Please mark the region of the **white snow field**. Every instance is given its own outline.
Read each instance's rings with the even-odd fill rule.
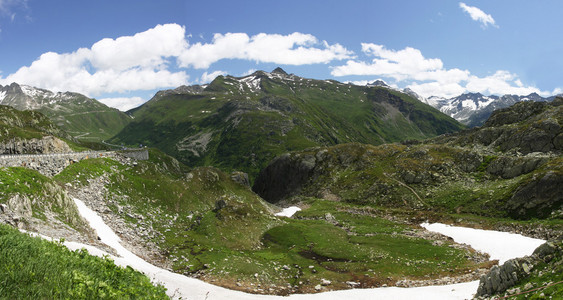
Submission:
[[[301,208],[294,206],[290,206],[292,207],[285,208],[280,212],[275,214],[275,216],[292,217],[296,212],[301,211]]]
[[[471,299],[478,286],[478,281],[449,285],[408,288],[391,287],[334,291],[312,294],[296,294],[285,297],[279,296],[249,294],[220,287],[157,267],[145,261],[121,246],[119,237],[112,231],[94,211],[90,209],[79,199],[74,199],[80,213],[96,231],[102,242],[115,249],[120,257],[112,256],[91,246],[70,242],[65,242],[66,246],[72,249],[86,248],[91,254],[100,256],[107,255],[113,259],[117,265],[129,266],[144,273],[154,281],[161,283],[168,289],[167,294],[173,298],[192,299],[227,299],[231,300],[246,299],[316,299],[320,300],[363,299],[403,299],[407,300],[422,299]],[[427,230],[435,231],[451,237],[458,242],[466,243],[479,250],[488,253],[494,258],[505,260],[511,258],[529,255],[543,241],[529,238],[520,235],[458,227],[449,226],[438,224],[422,224]],[[290,216],[297,211],[293,209],[283,216]],[[505,251],[498,251],[502,248],[510,248]]]
[[[498,259],[500,265],[512,258],[521,257],[532,254],[536,248],[545,242],[545,240],[530,238],[518,234],[503,232],[459,227],[437,223],[432,224],[424,223],[420,225],[430,231],[437,232],[453,238],[455,242],[462,244],[469,244],[473,249],[484,252],[489,254],[491,260]]]

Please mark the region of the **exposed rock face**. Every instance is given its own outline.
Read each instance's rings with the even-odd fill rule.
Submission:
[[[505,156],[503,157],[499,157],[491,162],[487,168],[487,172],[491,174],[500,176],[503,178],[508,179],[516,177],[530,172],[534,170],[539,166],[543,164],[548,160],[544,157],[511,157]]]
[[[31,139],[27,140],[23,139],[14,139],[0,144],[0,154],[29,154],[52,153],[65,153],[72,152],[72,149],[63,141],[55,137],[51,136],[46,136],[40,139]]]
[[[559,237],[558,239],[546,242],[537,248],[531,256],[509,260],[501,266],[494,266],[489,273],[481,277],[478,289],[475,297],[488,296],[503,292],[516,284],[523,279],[529,276],[536,265],[543,262],[550,262],[553,258],[553,254],[563,251],[562,239],[563,237]]]
[[[302,185],[304,185],[312,174],[312,170],[314,169],[316,160],[314,156],[310,155],[306,156],[292,156],[287,153],[275,159],[270,165],[261,171],[254,184],[253,191],[268,201],[274,203],[286,197],[297,194],[300,190]]]
[[[536,176],[528,183],[519,187],[515,192],[507,204],[507,208],[510,214],[515,218],[524,219],[532,217],[544,218],[549,217],[552,212],[559,210],[563,210],[563,193],[560,191],[563,184],[563,174],[550,171]]]

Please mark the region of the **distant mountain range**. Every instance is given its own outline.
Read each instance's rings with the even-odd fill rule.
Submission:
[[[77,93],[70,92],[60,93],[62,92],[54,93],[48,90],[13,83],[6,86],[0,86],[0,105],[5,105],[10,106],[19,110],[33,110],[41,112],[51,119],[51,121],[74,137],[82,140],[93,141],[99,141],[110,138],[119,132],[131,119],[128,115],[116,109],[111,108],[96,100]]]
[[[479,93],[467,93],[456,97],[448,99],[433,97],[426,99],[425,103],[429,104],[462,123],[470,127],[481,126],[495,110],[509,107],[516,103],[523,101],[534,101],[539,102],[552,101],[556,96],[546,98],[542,97],[536,93],[522,96],[514,95],[492,96],[486,96]]]
[[[408,87],[404,89],[395,89],[396,90],[409,95],[419,100],[424,103],[428,104],[469,127],[481,126],[495,110],[509,107],[516,103],[523,101],[553,101],[556,96],[547,97],[547,98],[542,97],[536,93],[532,93],[528,95],[508,95],[498,96],[494,95],[486,96],[479,93],[467,93],[451,98],[446,98],[437,96],[433,96],[426,98],[419,95]],[[366,86],[376,86],[394,89],[388,85],[382,80],[377,80],[371,83]]]

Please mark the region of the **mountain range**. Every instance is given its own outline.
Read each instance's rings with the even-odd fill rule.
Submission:
[[[271,72],[258,71],[245,77],[219,76],[208,85],[185,87],[159,92],[148,102],[129,112],[134,118],[122,131],[108,142],[116,144],[155,146],[191,166],[212,165],[229,170],[239,170],[249,173],[251,178],[273,158],[285,152],[305,149],[309,147],[333,145],[350,142],[380,144],[408,139],[421,139],[457,131],[464,127],[458,122],[410,96],[384,87],[359,86],[330,80],[318,80],[302,78],[278,68]]]
[[[494,110],[509,107],[518,102],[525,101],[553,101],[556,96],[542,97],[536,93],[532,93],[528,95],[512,95],[508,94],[500,96],[494,95],[487,96],[480,93],[465,93],[455,97],[448,98],[437,96],[432,96],[425,98],[409,88],[397,89],[390,86],[382,80],[377,80],[366,85],[369,86],[378,86],[396,90],[409,95],[416,99],[433,107],[463,124],[469,127],[482,126]]]

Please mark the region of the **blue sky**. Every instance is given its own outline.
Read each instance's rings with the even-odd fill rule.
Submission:
[[[563,1],[530,1],[508,0],[486,1],[449,1],[443,0],[413,1],[302,1],[174,1],[134,1],[0,0],[0,84],[5,85],[14,81],[56,91],[76,91],[101,100],[113,106],[125,109],[150,99],[156,91],[183,85],[206,83],[220,73],[241,76],[256,70],[271,70],[280,65],[289,73],[311,78],[350,81],[359,84],[379,79],[399,88],[409,87],[424,96],[436,95],[450,97],[466,92],[480,92],[484,94],[526,94],[537,92],[545,96],[563,92],[563,32]]]

